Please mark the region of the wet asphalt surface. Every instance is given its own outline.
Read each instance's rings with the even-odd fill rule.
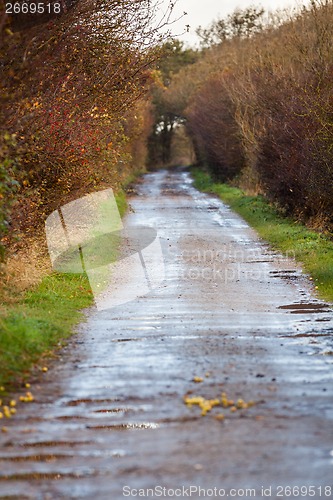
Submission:
[[[263,498],[262,486],[268,498],[327,498],[332,496],[333,474],[333,310],[314,296],[312,284],[295,263],[273,252],[246,223],[215,197],[196,192],[186,171],[176,170],[147,174],[137,186],[137,193],[130,198],[131,209],[126,224],[151,226],[156,229],[163,253],[160,268],[166,274],[162,285],[148,294],[107,310],[89,309],[86,321],[44,374],[31,385],[35,402],[20,406],[16,415],[7,424],[8,432],[0,434],[0,498],[37,499],[114,499],[142,497],[165,498],[202,498],[214,497]],[[202,417],[200,407],[184,405],[184,395],[219,399],[224,391],[230,399],[256,402],[251,408],[237,411],[216,407]],[[135,268],[127,271],[135,279]],[[193,382],[194,377],[202,377],[202,382]],[[224,421],[215,417],[223,412]]]

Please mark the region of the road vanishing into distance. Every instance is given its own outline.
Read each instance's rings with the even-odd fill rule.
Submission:
[[[331,498],[333,493],[333,310],[314,296],[312,283],[294,262],[272,251],[241,218],[215,197],[195,191],[186,169],[157,171],[143,176],[129,200],[131,208],[125,220],[125,226],[155,228],[156,234],[154,256],[146,259],[144,250],[128,262],[125,281],[117,280],[112,289],[115,298],[119,292],[119,305],[98,310],[94,306],[86,312],[86,321],[50,365],[48,371],[31,383],[34,403],[21,405],[16,415],[5,423],[9,430],[0,434],[0,498],[21,499],[74,499],[117,500],[125,498]],[[131,279],[136,296],[125,302],[124,287],[128,289]],[[152,289],[146,293],[146,281]]]

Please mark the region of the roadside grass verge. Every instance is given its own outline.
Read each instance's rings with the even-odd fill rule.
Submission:
[[[0,313],[0,399],[15,388],[27,381],[32,368],[39,366],[58,347],[73,333],[73,327],[79,323],[84,317],[81,310],[93,304],[93,298],[88,279],[85,274],[77,274],[49,272],[46,271],[38,284],[31,287],[26,291],[21,291],[9,282],[0,284],[0,294],[2,295]],[[116,196],[119,211],[122,217],[127,210],[126,196],[122,190]]]
[[[80,321],[84,316],[78,311],[92,304],[92,297],[88,280],[85,275],[61,274],[53,273],[44,277],[39,285],[32,290],[26,292],[15,306],[11,305],[7,311],[6,317],[0,319],[0,386],[6,387],[6,391],[12,389],[16,383],[23,383],[33,365],[40,361],[41,356],[48,354],[72,333],[72,327]]]
[[[333,302],[333,242],[328,236],[311,230],[296,221],[280,215],[274,207],[262,196],[248,196],[240,189],[224,184],[215,183],[209,174],[197,168],[192,168],[191,173],[194,179],[194,186],[199,190],[216,194],[227,204],[247,221],[258,233],[264,239],[271,244],[273,248],[285,254],[294,256],[297,261],[301,263],[303,268],[312,278],[319,296],[325,300]]]

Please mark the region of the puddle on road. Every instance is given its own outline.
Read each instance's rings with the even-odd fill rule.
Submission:
[[[134,327],[132,327],[131,330],[135,331],[139,331],[154,330],[152,331],[160,330],[161,328],[161,326],[148,326],[144,325],[146,326]]]
[[[330,356],[332,352],[333,329],[327,329],[320,332],[311,331],[307,331],[296,333],[285,334],[280,336],[280,338],[285,338],[290,339],[290,342],[295,345],[304,346],[311,349],[311,351],[305,353],[309,356],[320,355]],[[326,362],[332,362],[330,360]]]

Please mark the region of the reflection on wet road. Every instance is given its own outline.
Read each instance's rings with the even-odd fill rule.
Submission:
[[[199,193],[192,187],[188,172],[177,170],[156,172],[145,176],[130,203],[133,209],[125,221],[128,226],[150,226],[157,231],[164,259],[160,264],[166,276],[163,284],[148,294],[108,310],[98,311],[93,308],[87,313],[87,319],[44,377],[33,384],[35,402],[25,406],[10,423],[7,434],[0,434],[0,498],[65,499],[77,498],[117,500],[123,498],[123,488],[178,488],[194,485],[204,488],[255,488],[257,498],[262,498],[261,487],[272,487],[276,498],[276,486],[330,486],[333,478],[333,324],[332,309],[314,297],[312,284],[293,261],[275,253],[236,215],[215,197]],[[202,417],[198,407],[184,405],[184,395],[220,398],[223,392],[235,401],[234,409],[217,406]],[[239,399],[256,403],[248,409],[236,408]],[[134,264],[127,272],[135,284],[137,273]],[[223,412],[225,419],[215,418]]]

